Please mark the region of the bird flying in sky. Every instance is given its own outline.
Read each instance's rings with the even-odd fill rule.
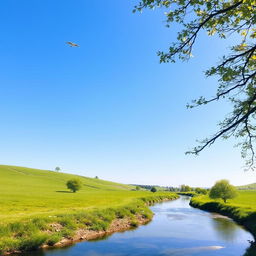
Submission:
[[[66,44],[67,44],[71,47],[79,47],[79,45],[72,42],[66,42]]]

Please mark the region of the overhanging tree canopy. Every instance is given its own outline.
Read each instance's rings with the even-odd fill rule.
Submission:
[[[158,53],[161,63],[174,62],[178,59],[187,60],[192,56],[193,48],[199,35],[200,31],[206,31],[209,36],[216,35],[221,38],[225,39],[234,34],[238,35],[239,40],[236,44],[231,46],[230,51],[221,59],[220,63],[208,69],[205,73],[207,77],[218,76],[218,86],[216,94],[213,98],[208,99],[201,97],[187,107],[191,108],[226,98],[232,103],[233,107],[232,112],[219,124],[219,128],[216,133],[202,141],[198,146],[188,153],[198,154],[208,146],[212,145],[217,139],[222,138],[226,139],[231,137],[242,138],[240,142],[242,157],[246,159],[246,165],[250,168],[254,169],[255,153],[254,146],[256,138],[255,116],[256,110],[256,4],[256,0],[235,0],[231,1],[225,0],[143,0],[135,7],[135,11],[141,11],[146,8],[152,9],[158,7],[165,8],[166,22],[167,28],[172,23],[180,23],[184,28],[178,33],[176,42],[172,43],[167,52],[160,51]]]

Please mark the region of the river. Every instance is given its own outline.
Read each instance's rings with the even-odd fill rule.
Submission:
[[[189,197],[182,196],[180,199],[173,201],[157,204],[151,208],[155,215],[152,221],[148,224],[139,228],[121,233],[116,233],[110,236],[100,240],[87,242],[81,242],[69,247],[23,254],[27,256],[132,256],[212,256],[243,256],[249,244],[248,240],[253,240],[252,235],[230,219],[223,216],[202,211],[189,206]]]

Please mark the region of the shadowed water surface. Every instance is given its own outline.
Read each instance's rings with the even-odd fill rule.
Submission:
[[[243,256],[249,244],[248,240],[253,240],[252,235],[228,218],[217,214],[213,214],[189,207],[189,197],[182,197],[175,201],[158,204],[151,208],[155,214],[153,221],[146,226],[142,226],[135,230],[114,234],[106,239],[89,242],[82,242],[66,248],[35,252],[36,253],[26,253],[25,256],[132,256],[200,256]]]

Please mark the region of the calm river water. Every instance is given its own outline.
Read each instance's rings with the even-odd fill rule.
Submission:
[[[242,256],[245,252],[249,244],[248,240],[253,240],[252,235],[236,224],[231,220],[217,214],[213,214],[189,207],[189,197],[182,197],[179,199],[171,202],[167,202],[153,206],[152,209],[155,214],[153,221],[134,230],[121,233],[116,233],[102,240],[78,243],[70,247],[32,253],[26,253],[26,256],[207,256]]]

